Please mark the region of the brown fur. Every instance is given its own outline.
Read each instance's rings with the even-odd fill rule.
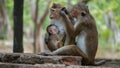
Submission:
[[[49,36],[48,45],[47,43],[48,48],[52,51],[56,50],[61,47],[63,46],[63,42],[60,40],[60,36],[56,34],[57,35],[51,35]]]

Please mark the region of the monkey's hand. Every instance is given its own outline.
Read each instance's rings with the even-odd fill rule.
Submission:
[[[66,8],[65,7],[61,9],[60,13],[62,16],[66,16],[68,13]]]
[[[61,41],[59,41],[58,44],[58,48],[62,47],[63,46],[63,42]]]
[[[68,10],[64,7],[60,10],[65,12],[65,14],[69,15],[69,14]]]

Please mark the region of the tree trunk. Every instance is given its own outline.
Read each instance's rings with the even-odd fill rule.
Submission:
[[[5,10],[4,8],[5,21],[4,20],[6,28],[7,32],[6,31],[7,36],[7,40],[10,36],[11,38],[11,27],[9,22],[9,18],[7,12],[5,4],[4,6]]]
[[[34,53],[36,53],[40,52],[40,27],[36,24],[35,23],[34,35]]]
[[[38,12],[39,8],[38,10],[38,4],[39,0],[33,1],[35,0],[31,0],[31,11],[32,19],[35,25],[34,36],[34,53],[38,53],[44,51],[44,44],[42,35],[41,30],[42,25],[48,13],[48,9],[50,4],[50,1],[48,1],[48,3],[42,15],[38,17]]]
[[[5,4],[4,0],[0,0],[0,38],[2,38],[3,39],[7,37],[5,36],[10,37],[7,35],[11,35],[9,34],[10,32],[10,26],[8,22],[9,22],[8,16],[6,12]]]
[[[112,34],[114,35],[110,36],[110,41],[113,45],[113,48],[115,44],[116,46],[120,41],[119,37],[120,39],[120,34],[119,29],[115,21],[114,20],[114,15],[112,11],[107,11],[104,15],[105,22],[107,27],[114,33]]]
[[[24,0],[14,0],[14,13],[13,11],[14,17],[14,41],[13,52],[22,53],[23,51],[23,6]]]
[[[0,36],[2,37],[3,30],[4,22],[4,9],[3,11],[4,6],[3,8],[4,3],[3,2],[5,1],[1,0],[0,1]]]

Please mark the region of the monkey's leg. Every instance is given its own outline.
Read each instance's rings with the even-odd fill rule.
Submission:
[[[66,45],[68,46],[64,46],[52,52],[53,55],[73,55],[71,56],[77,55],[77,53],[76,46],[74,45]]]
[[[39,55],[47,55],[45,56],[50,55],[65,55],[69,56],[67,55],[74,56],[78,56],[79,55],[76,49],[76,45],[66,45],[68,46],[64,46],[52,52],[45,52]]]
[[[60,55],[73,56],[82,56],[83,58],[87,58],[87,56],[75,45],[66,45],[68,46],[64,46],[52,52],[48,52],[50,53],[46,52],[40,55]]]
[[[81,56],[85,58],[87,58],[87,54],[86,56],[76,45],[66,45],[68,46],[64,46],[52,52],[53,55],[66,55],[69,56],[67,55],[74,56]]]

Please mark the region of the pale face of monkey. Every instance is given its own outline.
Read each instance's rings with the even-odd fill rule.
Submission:
[[[60,17],[60,9],[55,8],[57,9],[51,8],[50,13],[50,19],[60,19],[61,15]]]
[[[88,19],[89,17],[90,19],[89,15],[90,17],[88,7],[81,4],[79,5],[75,5],[73,8],[71,14],[73,18],[74,16],[74,19],[77,20],[75,21],[80,23],[81,22],[86,22]]]
[[[75,7],[73,8],[71,13],[72,17],[77,18],[79,16],[77,15],[79,11],[78,10],[77,8],[79,7]]]
[[[57,27],[55,26],[50,26],[48,29],[48,33],[52,34],[50,35],[58,34],[59,31]]]
[[[50,10],[50,19],[60,19],[61,15],[60,17],[60,10],[64,7],[62,5],[53,3],[53,5]]]

